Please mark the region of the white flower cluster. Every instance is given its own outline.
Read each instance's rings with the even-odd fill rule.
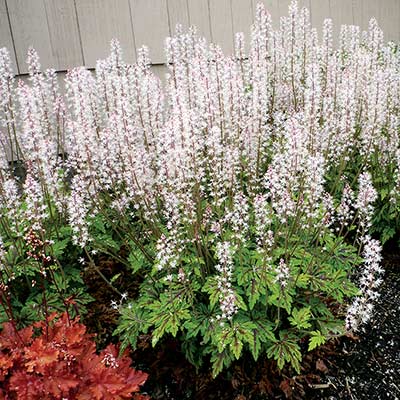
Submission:
[[[68,216],[69,222],[74,234],[73,239],[74,243],[84,247],[90,240],[86,218],[88,214],[88,204],[87,197],[89,193],[83,180],[74,178],[72,184],[73,189],[71,195],[69,196],[67,205],[69,211]]]
[[[219,263],[214,266],[220,275],[217,277],[220,294],[219,296],[220,300],[221,315],[219,315],[215,318],[223,320],[231,319],[238,310],[236,296],[231,281],[234,264],[233,258],[235,250],[230,242],[220,242],[217,244],[216,255]]]
[[[43,226],[43,222],[48,216],[48,212],[47,207],[43,200],[43,196],[42,189],[38,181],[33,178],[32,174],[28,173],[24,185],[24,191],[26,195],[26,208],[23,213],[23,218],[29,223],[32,230],[40,232],[44,230]]]
[[[272,217],[272,212],[269,208],[268,199],[269,198],[265,195],[260,194],[255,196],[254,201],[255,228],[256,232],[256,242],[259,249],[267,251],[272,247],[274,239],[273,238],[274,234],[271,229]]]
[[[176,269],[178,262],[178,257],[176,253],[176,245],[174,241],[162,234],[157,244],[157,256],[156,265],[157,269],[161,271],[161,270],[166,269],[169,271]]]
[[[373,215],[374,211],[373,203],[375,202],[378,196],[376,191],[372,183],[372,178],[368,172],[365,172],[360,175],[359,180],[359,189],[355,204],[355,208],[357,209],[359,215],[360,223],[360,227],[365,230],[369,228],[371,224],[371,219]]]
[[[283,290],[287,285],[288,281],[290,277],[290,272],[288,267],[284,259],[282,258],[281,258],[277,267],[276,268],[276,275],[275,280],[280,286]]]
[[[0,272],[1,272],[5,269],[4,260],[7,253],[5,248],[4,245],[3,240],[0,236]]]
[[[360,285],[360,295],[356,297],[347,312],[346,321],[346,329],[357,331],[361,325],[367,322],[371,319],[373,310],[373,304],[379,295],[377,290],[382,282],[381,276],[383,272],[381,265],[382,258],[381,253],[382,249],[379,242],[367,235],[363,239],[363,243],[364,247],[363,251],[364,265],[359,281]]]
[[[355,204],[354,193],[348,183],[345,183],[340,204],[339,205],[337,211],[337,219],[341,226],[346,226],[351,223],[354,217],[354,206]]]
[[[228,224],[233,233],[233,237],[238,240],[244,242],[245,238],[249,228],[249,206],[247,202],[248,200],[246,196],[241,192],[239,192],[234,195],[233,199],[233,203],[232,210],[225,213],[223,220],[224,224]]]

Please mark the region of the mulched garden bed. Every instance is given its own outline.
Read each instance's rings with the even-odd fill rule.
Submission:
[[[333,368],[329,368],[322,381],[329,384],[329,388],[313,398],[330,400],[339,399],[364,400],[393,400],[400,399],[400,255],[387,255],[384,262],[385,272],[384,282],[380,290],[381,296],[375,307],[374,319],[365,328],[358,340],[343,339],[337,349],[337,353],[330,361]]]
[[[302,375],[292,379],[289,371],[278,372],[275,363],[263,358],[255,365],[250,355],[244,357],[228,371],[221,374],[213,381],[208,370],[198,371],[186,360],[180,351],[178,342],[172,339],[164,342],[155,349],[152,349],[150,336],[146,335],[141,336],[138,348],[132,355],[137,367],[149,373],[149,378],[143,389],[155,400],[159,399],[172,400],[197,399],[240,400],[285,399],[334,400],[338,399],[361,400],[395,400],[400,398],[400,256],[387,254],[384,261],[385,273],[384,282],[381,288],[381,297],[376,305],[374,318],[359,336],[346,337],[326,345],[307,355],[303,361]],[[94,270],[86,268],[84,278],[90,289],[90,294],[97,300],[89,306],[89,312],[84,321],[92,332],[97,332],[97,340],[99,347],[103,347],[111,341],[117,341],[112,336],[118,317],[118,312],[110,307],[111,300],[118,300],[117,295],[107,286]],[[120,273],[116,286],[126,291],[132,296],[136,294],[138,284],[129,279],[130,273],[110,260],[99,260],[98,266],[106,277],[111,279],[116,273]]]

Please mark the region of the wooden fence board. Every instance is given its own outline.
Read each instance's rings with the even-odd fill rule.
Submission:
[[[248,49],[250,41],[251,25],[253,22],[253,13],[252,0],[232,0],[232,13],[233,31],[235,35],[238,32],[243,32],[245,35],[246,49]]]
[[[352,0],[330,0],[330,16],[333,22],[333,42],[336,47],[339,43],[339,37],[342,24],[343,25],[354,25],[355,23],[353,12],[353,7]],[[312,1],[318,1],[314,0]]]
[[[280,16],[287,15],[290,0],[0,0],[0,46],[5,46],[9,49],[16,72],[27,73],[26,59],[28,47],[33,46],[38,51],[43,69],[51,67],[61,71],[84,63],[87,67],[94,67],[97,59],[106,57],[109,53],[110,39],[115,38],[120,40],[127,62],[135,61],[137,49],[144,44],[148,46],[153,63],[158,64],[165,62],[164,47],[165,38],[174,32],[176,23],[180,23],[186,28],[191,25],[197,26],[200,35],[205,36],[208,40],[221,45],[226,54],[232,54],[234,47],[234,34],[240,31],[245,33],[247,44],[250,39],[250,27],[254,18],[257,2],[262,2],[271,15],[274,27],[278,28]],[[324,19],[328,17],[333,18],[334,28],[334,40],[336,44],[341,24],[355,24],[366,30],[371,17],[376,17],[385,34],[387,40],[400,40],[400,0],[298,0],[299,7],[305,6],[310,9],[312,24],[321,33]]]
[[[55,61],[54,67],[59,70],[66,70],[84,63],[79,32],[78,28],[78,24],[74,0],[44,0],[45,7],[47,15],[48,27],[51,40],[52,50]]]
[[[330,0],[330,9],[331,17],[335,24],[344,25],[354,25],[353,6],[353,0]],[[315,1],[317,0],[312,0]]]
[[[170,36],[170,32],[168,18],[168,12],[166,0],[130,0],[132,15],[132,20],[136,46],[137,49],[143,45],[149,46],[150,51],[150,55],[153,63],[161,63],[165,62],[164,47],[165,37]]]
[[[26,64],[27,52],[29,47],[33,46],[39,54],[42,68],[54,68],[57,63],[53,54],[47,20],[46,11],[43,0],[7,0],[7,3],[11,26],[12,33],[15,46],[19,69],[20,73],[25,73],[29,71]]]
[[[361,30],[365,30],[367,26],[364,21],[363,16],[363,9],[365,1],[366,0],[352,0],[353,13],[353,17],[354,25],[360,26]]]
[[[233,42],[232,6],[230,0],[209,0],[210,12],[211,27],[212,41],[217,44],[221,46],[225,54],[232,54],[234,49]]]
[[[129,62],[133,62],[136,56],[130,12],[130,8],[128,0],[76,0],[79,27],[83,51],[84,60],[86,67],[94,67],[97,59],[109,56],[110,42],[114,38],[120,41],[123,51],[125,61]]]
[[[10,54],[13,69],[16,74],[20,73],[19,72],[16,60],[15,52],[8,16],[7,8],[5,0],[0,0],[0,47],[6,47]]]
[[[362,8],[361,12],[362,18],[362,26],[365,31],[368,28],[369,22],[372,17],[376,18],[379,24],[381,24],[380,11],[383,2],[381,2],[374,0],[362,0]]]
[[[210,15],[209,4],[208,0],[188,0],[189,18],[190,25],[196,26],[200,35],[205,37],[209,42],[212,40],[211,34]]]
[[[168,0],[167,3],[168,9],[168,13],[169,25],[171,34],[175,32],[176,25],[178,24],[182,25],[184,29],[188,28],[190,24],[189,19],[189,15],[188,4],[186,0]]]
[[[388,40],[400,41],[400,0],[386,0],[380,2],[380,14],[378,20],[378,22],[381,28],[384,28],[385,39]]]
[[[322,34],[323,24],[326,19],[330,18],[330,5],[329,0],[311,0],[311,16],[312,26],[317,29],[319,38],[322,39]]]

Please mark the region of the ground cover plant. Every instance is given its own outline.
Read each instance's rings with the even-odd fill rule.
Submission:
[[[303,356],[332,338],[356,330],[369,320],[381,280],[381,244],[398,233],[399,181],[399,54],[394,44],[384,44],[382,32],[374,19],[365,33],[355,26],[342,26],[338,48],[333,45],[332,22],[326,19],[321,38],[311,26],[309,12],[293,2],[276,30],[267,11],[259,4],[248,44],[241,33],[236,36],[235,55],[224,55],[219,47],[198,36],[194,28],[185,33],[179,26],[176,35],[166,40],[167,74],[165,86],[151,71],[148,48],[141,48],[136,65],[125,64],[119,44],[113,40],[110,57],[97,63],[95,74],[81,67],[68,71],[65,96],[61,96],[54,70],[41,72],[37,54],[32,48],[28,54],[29,82],[15,81],[6,49],[0,51],[1,134],[0,221],[1,301],[5,320],[14,321],[15,328],[46,318],[54,311],[83,314],[90,299],[79,272],[86,266],[96,269],[98,259],[108,257],[131,271],[131,279],[139,284],[138,294],[132,297],[118,289],[119,272],[110,278],[98,271],[105,284],[115,292],[113,307],[121,313],[115,337],[135,349],[140,335],[150,334],[153,347],[174,336],[184,354],[197,369],[209,365],[214,376],[245,355],[275,360],[281,370],[287,363],[295,374],[300,372]]]

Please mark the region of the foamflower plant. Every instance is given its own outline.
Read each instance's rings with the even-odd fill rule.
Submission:
[[[257,359],[261,355],[276,360],[279,369],[287,363],[300,373],[302,355],[347,330],[356,330],[370,318],[382,273],[375,204],[390,198],[390,215],[397,215],[399,176],[399,57],[394,45],[384,43],[382,32],[373,18],[366,33],[354,26],[342,26],[337,48],[333,43],[331,20],[324,21],[322,36],[311,26],[309,11],[292,2],[288,13],[274,30],[269,12],[259,4],[247,44],[243,34],[236,34],[235,54],[225,55],[217,44],[209,44],[191,28],[186,33],[178,25],[176,35],[166,39],[166,84],[153,74],[147,48],[143,46],[134,65],[124,63],[119,43],[112,41],[110,57],[97,63],[95,74],[81,67],[67,72],[65,97],[60,96],[53,71],[40,72],[36,52],[29,51],[30,82],[15,84],[6,50],[1,51],[2,144],[27,168],[25,183],[20,186],[3,160],[0,185],[2,216],[2,262],[12,250],[9,238],[18,223],[44,236],[46,220],[63,221],[71,230],[73,245],[82,252],[84,264],[100,254],[114,258],[132,269],[132,278],[141,281],[139,297],[113,303],[122,313],[116,333],[126,345],[136,346],[139,335],[150,332],[154,346],[167,335],[177,337],[188,359],[197,367],[210,360],[214,376],[247,352]],[[24,211],[14,212],[13,201],[25,202]]]

